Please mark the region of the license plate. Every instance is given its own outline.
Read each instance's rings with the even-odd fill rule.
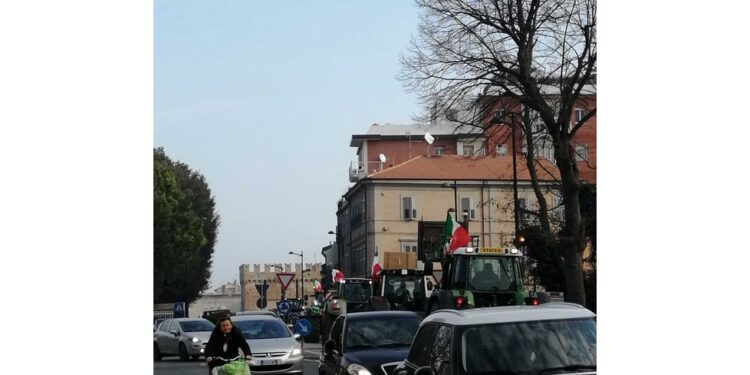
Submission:
[[[269,366],[276,365],[280,364],[281,361],[277,359],[271,359],[267,360],[261,360],[261,366]]]

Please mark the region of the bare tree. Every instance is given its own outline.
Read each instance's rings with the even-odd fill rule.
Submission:
[[[508,123],[508,118],[497,119],[498,108],[519,115],[511,121],[511,126],[522,126],[527,140],[527,165],[533,170],[533,132],[529,113],[533,112],[545,129],[554,148],[554,159],[560,175],[560,192],[564,206],[564,220],[559,236],[566,272],[566,295],[570,301],[585,305],[582,262],[586,239],[579,201],[580,181],[571,139],[586,121],[597,114],[595,106],[571,127],[570,120],[575,104],[583,95],[595,93],[594,81],[596,70],[596,4],[594,0],[416,0],[417,6],[422,10],[419,31],[409,50],[402,58],[402,79],[408,89],[418,94],[427,110],[421,120],[434,120],[449,115],[459,126],[478,126],[487,129],[495,123]],[[547,207],[532,176],[532,183],[542,206]],[[540,218],[547,231],[551,230],[545,219]]]

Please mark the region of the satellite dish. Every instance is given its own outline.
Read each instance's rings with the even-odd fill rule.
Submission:
[[[427,143],[431,145],[434,141],[434,137],[428,132],[426,132],[424,137],[427,142]]]
[[[385,163],[386,161],[386,157],[385,155],[381,153],[379,156],[379,158],[380,162]]]

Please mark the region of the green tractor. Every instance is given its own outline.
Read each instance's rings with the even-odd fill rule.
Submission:
[[[372,280],[365,278],[345,278],[336,283],[337,287],[330,299],[325,299],[325,303],[321,311],[321,342],[327,342],[329,331],[335,319],[339,316],[351,312],[367,311],[370,310],[370,299],[373,294],[373,289]]]
[[[462,309],[480,307],[532,304],[539,304],[539,300],[524,288],[521,269],[521,261],[523,256],[519,250],[515,248],[462,247],[455,250],[451,253],[443,256],[441,260],[443,273],[442,279],[433,291],[429,300],[427,310],[428,315],[437,309]]]

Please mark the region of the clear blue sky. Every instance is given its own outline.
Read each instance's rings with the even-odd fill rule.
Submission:
[[[373,122],[409,123],[420,110],[415,95],[406,93],[397,76],[400,70],[399,59],[417,30],[417,9],[410,0],[375,1],[263,2],[240,1],[154,1],[154,146],[164,148],[170,157],[186,163],[205,176],[217,202],[217,209],[222,219],[212,268],[211,289],[238,278],[240,264],[299,261],[287,252],[304,250],[306,261],[323,261],[320,249],[335,238],[327,232],[336,228],[335,205],[348,186],[348,168],[357,151],[349,146],[351,135],[365,133]]]

